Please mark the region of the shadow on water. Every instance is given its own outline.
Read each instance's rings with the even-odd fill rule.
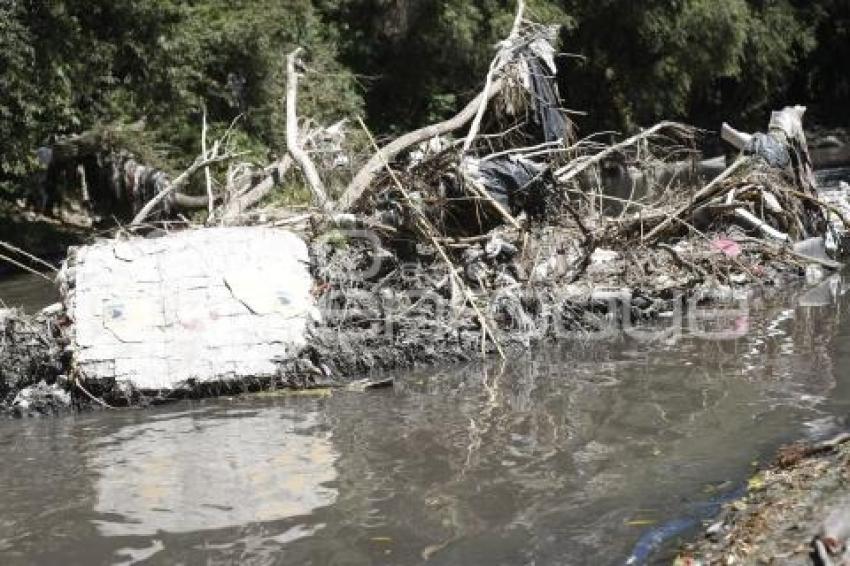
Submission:
[[[230,562],[320,564],[484,564],[573,563],[622,564],[634,553],[639,560],[668,558],[670,549],[747,480],[754,459],[769,457],[780,443],[805,435],[822,436],[843,425],[850,394],[841,369],[850,364],[845,283],[837,277],[801,295],[753,298],[746,310],[683,321],[682,332],[649,342],[620,334],[596,342],[589,337],[514,360],[400,374],[395,389],[365,393],[342,391],[212,400],[149,411],[104,412],[73,417],[0,422],[0,555],[4,564]],[[706,339],[700,332],[725,326],[733,331],[726,340]]]

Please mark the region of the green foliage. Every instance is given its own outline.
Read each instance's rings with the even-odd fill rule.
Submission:
[[[593,113],[592,125],[613,124],[626,129],[662,118],[688,119],[709,127],[716,127],[718,119],[764,118],[757,115],[773,102],[773,95],[781,95],[801,56],[813,48],[813,31],[801,11],[785,0],[653,0],[638,3],[619,0],[601,0],[595,3],[575,0],[568,9],[579,23],[563,37],[566,45],[587,57],[586,63],[572,66],[564,79],[570,102]]]
[[[363,112],[377,135],[390,134],[450,116],[477,93],[497,45],[513,23],[515,0],[75,0],[0,0],[0,183],[18,183],[35,169],[34,150],[56,135],[80,132],[100,124],[133,123],[145,117],[147,134],[138,140],[166,167],[183,168],[198,153],[201,107],[206,106],[213,131],[221,131],[239,115],[237,143],[261,162],[284,146],[285,55],[297,45],[306,48],[307,71],[299,90],[299,113],[323,124]],[[569,107],[590,113],[580,125],[585,132],[611,128],[628,129],[664,118],[684,119],[714,129],[721,119],[762,127],[766,108],[788,102],[821,102],[825,115],[849,117],[850,4],[845,0],[529,0],[528,18],[562,25],[562,50],[584,58],[561,57],[561,88]]]

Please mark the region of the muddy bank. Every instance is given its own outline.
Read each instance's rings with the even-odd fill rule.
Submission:
[[[774,464],[750,478],[746,496],[725,505],[718,520],[710,525],[701,540],[685,547],[676,564],[759,564],[818,565],[847,564],[850,557],[846,551],[850,529],[850,436],[843,434],[830,440],[815,444],[796,444],[781,449]]]

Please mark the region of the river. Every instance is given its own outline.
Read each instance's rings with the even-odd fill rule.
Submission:
[[[803,438],[819,438],[847,428],[850,402],[850,293],[842,276],[835,276],[813,289],[760,296],[734,308],[669,322],[672,332],[617,332],[567,341],[512,360],[398,373],[394,388],[363,393],[344,390],[269,394],[188,402],[147,410],[101,411],[66,417],[0,421],[0,563],[7,564],[387,564],[461,564],[468,565],[669,563],[679,541],[693,536],[721,502],[738,494],[759,461],[767,461],[782,443]],[[15,277],[0,284],[0,300],[34,309],[54,299],[49,287],[33,277]]]
[[[637,333],[564,343],[509,362],[399,373],[394,388],[363,393],[345,391],[249,396],[182,403],[151,410],[102,411],[69,417],[0,420],[0,564],[214,563],[301,564],[622,564],[635,552],[636,562],[668,559],[679,537],[690,535],[721,500],[734,494],[752,473],[754,461],[767,459],[783,441],[827,435],[845,426],[850,392],[849,295],[838,277],[812,292],[760,297],[729,315],[682,321],[676,333],[648,341]],[[0,297],[27,286],[23,280],[0,284]],[[725,326],[730,335],[720,340],[702,334]]]

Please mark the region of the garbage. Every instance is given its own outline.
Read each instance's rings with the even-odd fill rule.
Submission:
[[[347,121],[324,127],[297,116],[298,48],[287,56],[287,154],[265,167],[234,163],[202,200],[209,211],[203,226],[185,220],[179,229],[156,217],[178,209],[189,177],[212,163],[226,163],[238,156],[227,135],[172,181],[129,154],[113,161],[120,181],[111,184],[135,195],[129,205],[135,221],[114,240],[75,250],[68,259],[61,281],[64,309],[46,316],[62,323],[69,359],[59,366],[84,382],[108,384],[92,393],[126,392],[121,383],[142,391],[198,388],[255,381],[306,387],[348,380],[373,371],[494,354],[502,356],[569,333],[598,331],[604,324],[671,317],[681,297],[710,301],[733,298],[755,283],[777,284],[791,278],[821,278],[840,268],[850,212],[850,189],[837,186],[821,192],[802,128],[805,107],[790,106],[772,114],[764,134],[747,134],[723,125],[723,137],[742,152],[730,163],[702,160],[695,150],[697,130],[675,122],[661,122],[608,145],[593,135],[578,141],[558,89],[554,29],[525,20],[521,1],[514,27],[496,51],[481,92],[452,118],[403,134],[380,147],[362,120],[356,120],[373,149],[366,157],[351,150]],[[313,199],[307,210],[273,203],[258,210],[264,196],[284,185],[282,177],[298,173]],[[611,191],[604,184],[612,162],[628,191]],[[334,186],[350,164],[352,178]]]

